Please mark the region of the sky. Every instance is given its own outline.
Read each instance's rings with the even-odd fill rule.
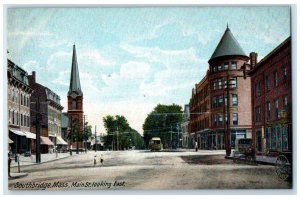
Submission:
[[[142,126],[146,117],[157,104],[170,104],[175,103],[181,105],[188,104],[191,96],[192,89],[205,75],[208,68],[208,61],[222,36],[228,24],[231,31],[242,47],[246,54],[254,51],[258,53],[258,59],[262,58],[271,51],[290,35],[290,8],[286,6],[280,7],[202,7],[184,7],[92,8],[10,8],[7,12],[7,47],[9,51],[8,58],[28,72],[36,71],[37,82],[49,88],[61,97],[61,104],[65,107],[63,111],[67,111],[67,94],[69,87],[72,58],[72,47],[75,42],[83,99],[83,107],[88,121],[93,127],[97,124],[97,132],[105,133],[102,118],[107,115],[124,115],[128,120],[131,127],[137,130],[142,134]]]

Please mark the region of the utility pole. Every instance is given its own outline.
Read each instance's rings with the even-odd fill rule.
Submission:
[[[230,81],[229,77],[228,72],[227,70],[227,80],[226,84],[228,85],[226,85],[227,93],[226,91],[227,97],[227,124],[226,139],[225,138],[226,142],[226,157],[230,157],[231,152],[230,135],[231,134],[230,131],[230,97],[229,88],[230,90],[229,86],[233,85],[229,83],[231,82]]]
[[[70,135],[70,149],[69,147],[70,152],[70,156],[72,156],[72,151],[73,137],[73,129],[72,125],[73,127],[72,115],[70,118],[70,133],[69,131]]]
[[[118,125],[117,127],[117,151],[119,151],[119,147],[118,134]]]
[[[79,128],[78,130],[79,126],[79,121],[78,124],[76,131],[77,129],[77,133],[76,146],[76,154],[79,154]],[[78,121],[78,120],[77,119],[77,121]]]
[[[41,161],[40,142],[40,120],[42,119],[42,115],[40,113],[40,107],[39,96],[37,97],[36,106],[36,163],[40,163]]]
[[[97,152],[97,137],[96,124],[95,127],[95,152]]]
[[[83,115],[84,119],[83,117],[84,121],[83,130],[83,135],[85,139],[84,138],[84,143],[85,153],[87,153],[87,139],[85,129],[86,123],[85,125],[85,120],[87,115]]]

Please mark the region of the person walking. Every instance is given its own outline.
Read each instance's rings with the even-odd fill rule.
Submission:
[[[195,150],[197,153],[198,149],[198,144],[196,140],[195,145]]]
[[[100,162],[102,166],[104,163],[104,157],[102,153],[100,156]]]

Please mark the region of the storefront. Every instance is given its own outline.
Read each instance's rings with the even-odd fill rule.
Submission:
[[[36,139],[36,135],[30,132],[23,131],[14,129],[9,129],[9,138],[14,142],[10,144],[11,148],[13,154],[26,154],[30,155],[32,153],[34,140]]]
[[[266,149],[269,150],[283,151],[287,151],[292,149],[291,144],[291,124],[278,124],[272,126],[266,127]]]

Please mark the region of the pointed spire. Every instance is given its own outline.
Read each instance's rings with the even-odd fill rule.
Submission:
[[[71,71],[70,84],[68,95],[69,95],[73,92],[76,92],[77,94],[78,95],[82,95],[81,87],[80,82],[78,66],[77,59],[75,44],[74,42],[73,48],[72,65]]]
[[[236,55],[247,56],[240,45],[231,32],[228,26],[228,22],[227,24],[227,27],[222,37],[215,50],[210,59],[213,59],[218,57],[232,55]]]

